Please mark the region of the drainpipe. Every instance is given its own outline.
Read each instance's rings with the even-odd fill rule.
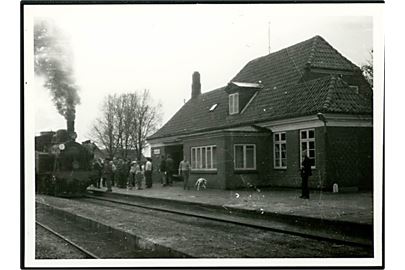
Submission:
[[[327,157],[328,157],[328,142],[327,125],[327,121],[324,115],[325,114],[323,114],[319,112],[317,115],[318,119],[322,121],[324,124],[324,143],[325,147],[324,156],[325,164],[325,168],[324,177],[326,181],[327,179],[327,175],[329,164]],[[321,188],[322,190],[322,187]]]

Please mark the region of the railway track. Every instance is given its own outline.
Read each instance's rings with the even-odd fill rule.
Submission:
[[[126,198],[118,196],[108,197],[90,196],[72,199],[63,199],[45,196],[39,196],[36,205],[37,219],[53,229],[67,236],[76,243],[95,254],[101,258],[319,258],[368,258],[373,256],[373,247],[360,245],[334,239],[329,239],[306,234],[305,231],[281,230],[276,226],[272,226],[266,220],[247,218],[225,214],[217,209],[192,206],[182,208],[185,204],[168,205],[168,202],[152,202],[147,200],[140,203],[132,202],[134,196]]]
[[[69,245],[73,247],[81,253],[84,254],[84,258],[89,259],[99,259],[99,257],[91,252],[89,251],[85,248],[77,244],[72,241],[66,236],[63,235],[59,233],[42,223],[38,221],[35,221],[36,225],[40,226],[42,228],[46,231],[57,237],[65,242]]]
[[[201,211],[195,208],[185,209],[187,208],[179,209],[174,207],[158,205],[153,206],[143,202],[136,202],[128,200],[104,197],[102,196],[86,195],[85,198],[92,201],[93,203],[97,203],[97,201],[110,203],[119,207],[123,206],[139,208],[173,214],[213,221],[248,227],[262,230],[297,236],[313,240],[330,242],[333,244],[366,248],[372,248],[372,242],[347,240],[345,237],[339,237],[339,235],[326,235],[310,233],[299,227],[280,225],[281,222],[277,221],[266,221],[249,218],[236,215],[227,215],[215,212],[211,212]]]

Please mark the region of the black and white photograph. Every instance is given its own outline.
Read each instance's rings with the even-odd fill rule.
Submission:
[[[132,268],[161,267],[382,267],[384,245],[383,194],[384,34],[382,4],[276,4],[272,3],[238,4],[179,4],[34,4],[27,2],[22,6],[24,131],[23,228],[23,266],[28,267],[124,267]]]

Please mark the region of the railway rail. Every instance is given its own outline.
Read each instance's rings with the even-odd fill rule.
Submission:
[[[334,244],[366,248],[372,248],[372,243],[355,241],[335,237],[309,233],[304,230],[300,230],[299,228],[292,228],[292,226],[286,226],[285,228],[278,226],[272,226],[272,221],[268,222],[258,221],[251,218],[242,217],[238,216],[224,215],[213,213],[204,213],[204,211],[199,211],[194,208],[190,208],[189,210],[181,209],[175,209],[174,207],[156,206],[147,205],[146,203],[130,201],[128,200],[111,198],[87,194],[83,197],[96,203],[99,201],[108,202],[120,206],[127,206],[151,210],[197,218],[226,223],[242,226],[251,227],[251,228],[297,236],[314,240],[330,242]],[[273,222],[273,224],[279,224],[279,222]]]
[[[79,252],[84,254],[86,259],[99,259],[99,257],[86,249],[83,247],[77,244],[72,241],[67,237],[59,233],[42,223],[38,221],[35,221],[36,225],[40,226],[42,228],[48,232],[54,235],[65,242],[72,246],[79,251]]]

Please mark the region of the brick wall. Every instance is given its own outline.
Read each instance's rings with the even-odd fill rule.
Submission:
[[[195,170],[191,171],[189,183],[192,187],[196,180],[201,177],[208,179],[208,188],[229,189],[252,186],[266,186],[299,188],[301,184],[300,169],[300,130],[286,131],[287,151],[287,169],[274,169],[273,152],[273,133],[251,133],[225,132],[188,138],[183,141],[183,152],[191,164],[191,147],[216,145],[217,170],[208,172]],[[338,183],[339,187],[357,187],[361,189],[372,189],[372,152],[373,148],[372,139],[372,128],[350,127],[317,127],[315,133],[316,168],[312,170],[312,175],[309,180],[309,188],[331,190],[334,183]],[[248,171],[238,171],[234,169],[234,144],[256,144],[256,170]],[[166,154],[165,147],[160,147],[160,155],[154,155],[153,151],[158,148],[152,148],[152,157],[154,165],[157,171],[160,163],[160,156]],[[154,182],[160,182],[159,174],[154,174]]]
[[[330,186],[336,183],[341,187],[353,187],[361,189],[372,189],[373,171],[373,151],[372,128],[356,127],[328,127],[328,153],[327,157],[328,163],[327,173],[328,177],[328,185]]]
[[[297,188],[301,186],[300,167],[301,169],[300,160],[300,143],[299,130],[293,130],[291,131],[286,131],[287,155],[287,169],[282,169],[274,168],[273,153],[273,142],[269,146],[271,155],[270,172],[270,186],[279,187],[292,187]],[[324,157],[325,153],[324,148],[324,127],[317,128],[314,128],[315,132],[315,142],[316,160],[315,169],[312,170],[312,175],[309,179],[309,184],[310,188],[320,189],[325,187],[325,162]]]
[[[259,186],[269,186],[269,166],[270,158],[268,150],[268,146],[271,141],[271,136],[267,133],[249,133],[243,134],[239,133],[230,133],[226,135],[226,146],[227,150],[225,154],[226,168],[226,188],[228,189],[244,187]],[[250,170],[246,171],[240,170],[235,170],[234,161],[234,144],[252,144],[256,145],[256,170]]]

